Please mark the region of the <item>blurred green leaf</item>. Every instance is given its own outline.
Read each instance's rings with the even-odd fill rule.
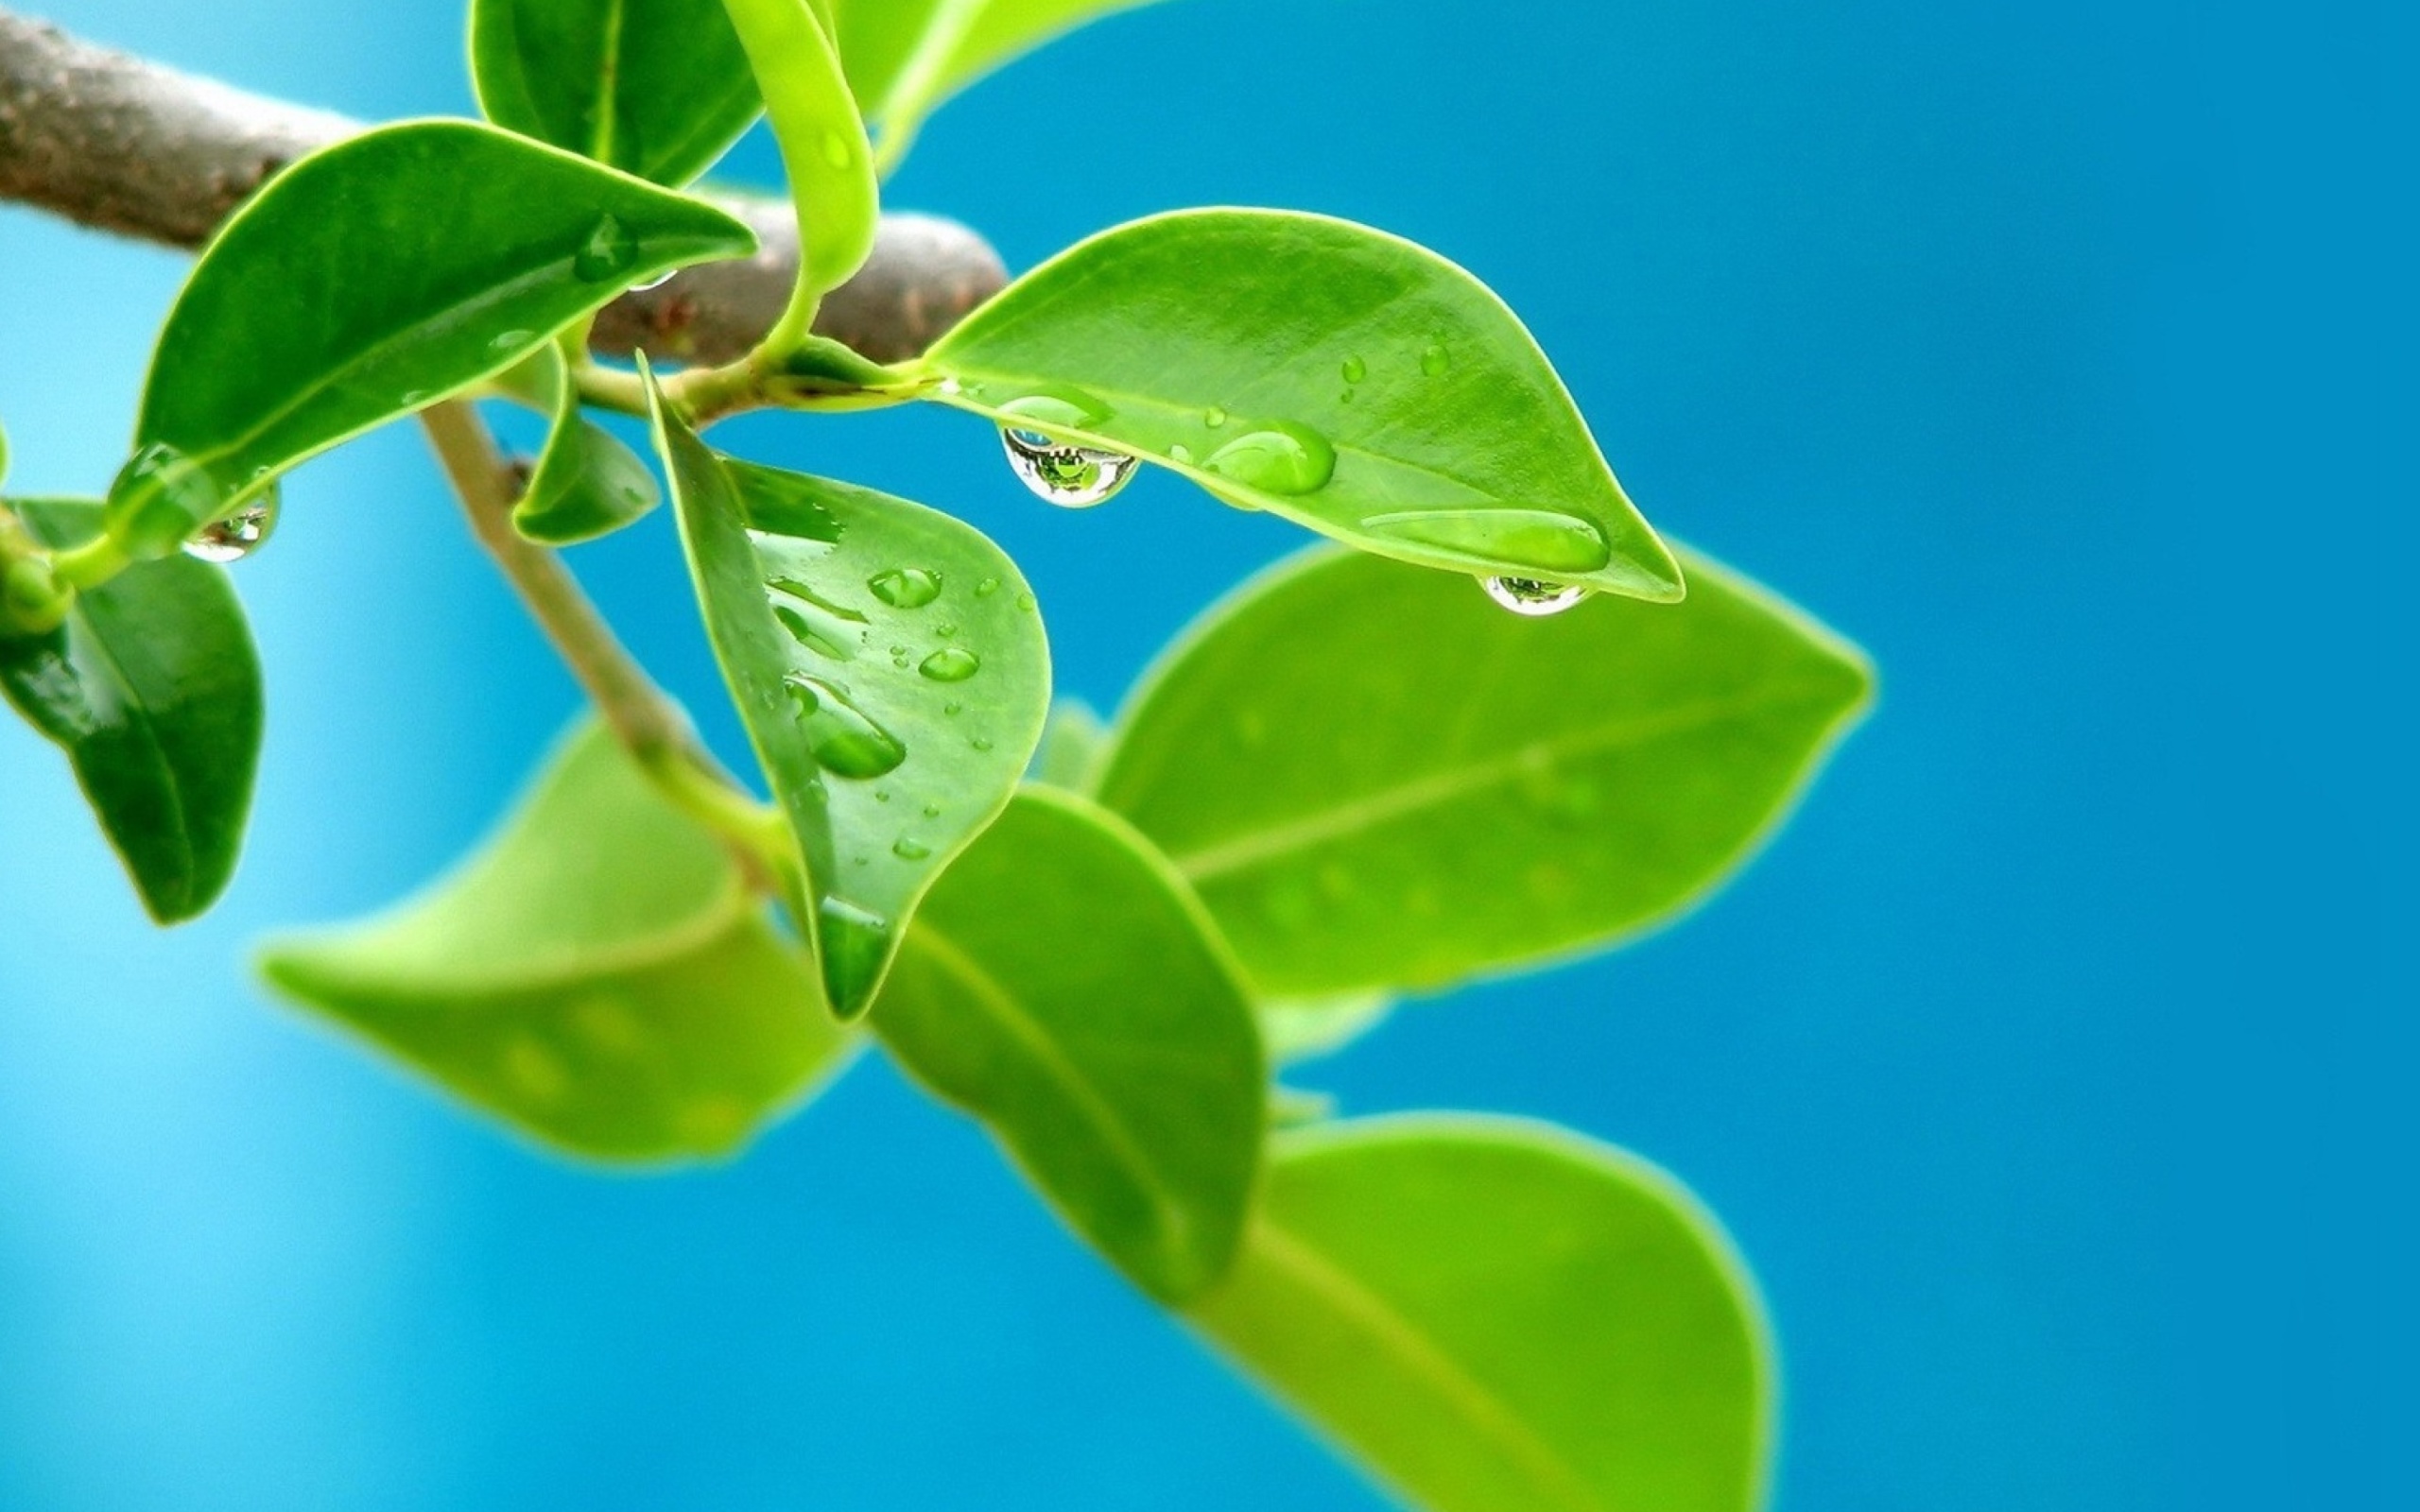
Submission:
[[[723,0],[756,77],[775,136],[796,210],[802,243],[801,289],[817,295],[841,284],[863,264],[872,248],[879,212],[879,190],[865,128],[833,44],[808,0]]]
[[[1426,1115],[1319,1126],[1276,1137],[1260,1204],[1235,1272],[1190,1309],[1194,1319],[1220,1347],[1415,1505],[1437,1512],[1741,1512],[1761,1503],[1773,1412],[1771,1352],[1753,1284],[1717,1225],[1675,1181],[1635,1159],[1550,1127],[1495,1119]]]
[[[278,176],[222,228],[191,275],[159,339],[138,423],[136,456],[111,493],[111,532],[139,555],[161,554],[304,457],[514,366],[569,324],[633,285],[685,264],[746,253],[755,245],[749,229],[717,209],[487,125],[424,120],[370,130],[304,159]]]
[[[1006,805],[1038,741],[1048,704],[1048,651],[1034,599],[1014,564],[979,532],[946,514],[869,490],[740,462],[711,451],[658,397],[655,421],[694,579],[718,661],[773,793],[796,837],[811,898],[798,901],[802,927],[816,940],[833,1010],[849,1019],[871,1004],[919,900],[949,863]]]
[[[251,805],[263,726],[261,673],[246,617],[223,569],[181,556],[133,566],[76,598],[66,622],[45,635],[0,638],[0,693],[63,751],[151,917],[162,924],[184,921],[204,913],[223,892],[238,861]],[[25,500],[9,505],[35,539],[55,549],[78,544],[100,533],[101,507],[93,501]]]
[[[648,514],[662,501],[655,478],[644,459],[581,413],[579,392],[559,352],[546,348],[534,367],[538,398],[553,414],[549,437],[512,515],[514,526],[524,537],[545,544],[563,545],[593,540],[624,527]]]
[[[454,1093],[548,1143],[588,1157],[629,1161],[727,1153],[842,1061],[851,1038],[821,1012],[810,964],[773,933],[729,856],[712,837],[661,799],[601,727],[588,726],[565,744],[504,829],[458,871],[393,913],[357,924],[271,943],[261,955],[262,973],[282,992],[384,1048]]]
[[[1150,0],[826,0],[826,14],[855,94],[868,121],[882,129],[882,158],[892,163],[902,156],[924,120],[946,97],[1017,57],[1098,17],[1140,6]]]
[[[1869,700],[1872,675],[1859,653],[1774,595],[1702,558],[1687,558],[1694,592],[1677,607],[1599,596],[1548,620],[1508,614],[1466,582],[1346,553],[1320,550],[1271,570],[1202,619],[1132,696],[1098,792],[1168,853],[1203,897],[1262,992],[1290,998],[1391,988],[1426,989],[1601,945],[1668,918],[1706,894],[1768,833]]]
[[[651,180],[678,186],[702,173],[747,129],[763,108],[744,52],[719,0],[472,0],[470,27],[473,77],[482,112],[495,124]]]
[[[1338,219],[1275,211],[1201,209],[1138,220],[1085,241],[1017,281],[947,334],[924,361],[946,382],[931,397],[1063,442],[1132,454],[1173,468],[1228,502],[1278,514],[1370,553],[1473,575],[1512,575],[1661,601],[1682,597],[1680,570],[1616,482],[1561,382],[1517,318],[1470,274],[1409,242]]]
[[[1396,999],[1383,991],[1359,991],[1317,998],[1291,998],[1264,1001],[1258,1005],[1259,1021],[1273,1061],[1283,1066],[1319,1057],[1344,1047],[1387,1021],[1396,1005]]]
[[[1107,750],[1110,731],[1098,713],[1082,700],[1063,699],[1054,704],[1034,761],[1030,781],[1088,795],[1098,765]]]
[[[1153,850],[1113,816],[1075,795],[1028,788],[946,873],[924,903],[871,1024],[918,1081],[981,1119],[1072,1225],[1140,1286],[1163,1302],[1179,1303],[1222,1274],[1232,1260],[1258,1162],[1265,1116],[1264,1063],[1243,988],[1205,913]]]

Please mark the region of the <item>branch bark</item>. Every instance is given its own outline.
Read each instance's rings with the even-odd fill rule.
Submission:
[[[347,117],[266,98],[78,40],[53,26],[0,9],[0,198],[43,208],[85,226],[181,248],[198,249],[231,212],[285,163],[365,128]],[[685,361],[719,364],[742,355],[778,317],[788,296],[798,259],[797,226],[786,201],[715,191],[709,195],[752,224],[764,245],[754,258],[690,268],[656,288],[626,294],[598,318],[592,342],[600,352],[622,356],[636,348]],[[815,328],[880,363],[918,353],[1006,281],[1005,267],[983,237],[960,224],[930,215],[885,215],[872,255],[857,276],[824,299]]]

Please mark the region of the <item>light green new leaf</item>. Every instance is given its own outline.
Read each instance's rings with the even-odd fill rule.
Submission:
[[[547,348],[534,363],[536,396],[553,413],[548,440],[512,513],[513,525],[526,539],[563,546],[595,539],[632,524],[657,507],[661,497],[652,472],[636,454],[582,414],[578,390],[560,353]]]
[[[1048,653],[1035,601],[1013,563],[979,532],[946,514],[873,490],[740,462],[711,451],[657,396],[656,424],[694,579],[717,656],[773,794],[796,837],[809,895],[797,903],[801,925],[816,940],[833,1011],[850,1019],[870,1005],[918,902],[949,862],[1005,807],[1038,740],[1048,704]]]
[[[383,128],[341,142],[289,167],[230,220],[204,252],[169,316],[155,352],[136,432],[136,457],[112,492],[111,532],[138,555],[160,555],[304,457],[519,364],[560,329],[634,285],[683,265],[752,251],[753,233],[719,210],[551,147],[475,122],[422,121]]]
[[[206,911],[225,890],[240,853],[251,799],[263,725],[261,672],[245,615],[223,569],[180,556],[130,567],[103,585],[78,594],[64,624],[42,636],[0,637],[0,693],[66,754],[105,832],[126,864],[147,913],[160,923],[182,922]],[[93,501],[28,500],[9,504],[34,538],[52,548],[79,544],[99,534],[102,507]]]
[[[472,76],[482,112],[495,124],[661,183],[683,185],[708,167],[752,123],[761,109],[754,78],[719,0],[473,0],[470,24]]]
[[[1263,1198],[1233,1277],[1192,1307],[1192,1317],[1215,1342],[1410,1502],[1429,1512],[1745,1512],[1762,1503],[1773,1405],[1770,1349],[1753,1284],[1715,1221],[1672,1179],[1635,1159],[1543,1125],[1428,1114],[1324,1126],[1276,1137]]]
[[[1262,992],[1288,998],[1389,988],[1428,988],[1602,944],[1675,914],[1719,883],[1774,824],[1870,697],[1871,673],[1858,652],[1761,588],[1694,556],[1690,599],[1670,607],[1599,596],[1546,620],[1505,613],[1469,582],[1347,553],[1320,550],[1271,571],[1207,615],[1136,692],[1098,792],[1169,854],[1205,900]]]
[[[1229,503],[1269,510],[1361,549],[1426,566],[1573,584],[1661,602],[1683,596],[1680,570],[1618,486],[1558,377],[1517,318],[1470,274],[1411,243],[1338,219],[1264,210],[1201,210],[1146,218],[1091,238],[1020,279],[946,335],[924,360],[943,381],[928,396],[1063,441],[1129,453],[1173,468]]]
[[[283,992],[386,1049],[453,1092],[545,1143],[589,1157],[624,1160],[724,1154],[842,1061],[850,1038],[821,1012],[810,966],[773,932],[721,846],[661,799],[602,729],[589,726],[565,744],[500,835],[425,896],[379,919],[271,944],[260,958],[263,974]]]
[[[1174,1305],[1216,1280],[1231,1263],[1258,1164],[1265,1112],[1265,1066],[1243,986],[1205,913],[1150,848],[1114,816],[1074,795],[1028,788],[945,874],[925,901],[871,1022],[887,1046],[936,1094],[979,1116],[1077,1229],[1151,1296]]]
[[[1098,764],[1107,748],[1111,732],[1097,713],[1082,700],[1065,699],[1054,705],[1028,778],[1032,782],[1089,795]]]
[[[1383,991],[1359,991],[1317,998],[1288,998],[1261,1001],[1257,1015],[1273,1061],[1283,1066],[1316,1058],[1338,1051],[1382,1024],[1397,1007],[1397,1000]]]
[[[826,0],[826,12],[850,81],[867,118],[882,129],[881,157],[891,163],[903,156],[925,117],[949,95],[1015,58],[1095,18],[1145,4],[1150,0]]]
[[[838,286],[862,266],[873,245],[879,211],[879,189],[866,131],[835,48],[808,0],[723,0],[756,77],[779,148],[801,229],[802,255],[799,286],[802,301]],[[803,322],[791,335],[806,335]]]

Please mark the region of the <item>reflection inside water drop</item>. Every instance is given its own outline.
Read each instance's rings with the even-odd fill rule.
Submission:
[[[1004,451],[1015,474],[1036,496],[1061,507],[1082,508],[1102,504],[1124,487],[1136,466],[1136,459],[1123,454],[1059,442],[1038,432],[1005,426],[1001,431]]]
[[[1590,591],[1582,585],[1553,583],[1515,576],[1495,576],[1479,578],[1481,585],[1491,599],[1514,613],[1528,617],[1545,617],[1567,610],[1588,596]]]
[[[223,565],[244,559],[265,543],[275,529],[281,508],[279,489],[272,484],[268,490],[233,514],[211,523],[183,543],[184,554],[201,560]]]

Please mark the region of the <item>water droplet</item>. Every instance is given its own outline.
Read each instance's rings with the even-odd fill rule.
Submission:
[[[828,166],[836,170],[843,170],[849,167],[855,156],[853,145],[841,131],[827,130],[821,134],[821,146],[823,158]]]
[[[1203,417],[1203,422],[1206,427],[1214,430],[1221,428],[1228,422],[1229,417],[1228,412],[1221,407],[1213,405],[1206,410]]]
[[[1134,458],[1125,454],[1058,442],[1043,433],[1006,426],[1001,431],[1004,451],[1015,474],[1036,496],[1061,507],[1084,508],[1103,503],[1122,489],[1137,465]]]
[[[1528,617],[1543,617],[1560,613],[1573,607],[1588,596],[1590,591],[1582,585],[1554,583],[1520,577],[1496,576],[1480,578],[1481,585],[1495,602],[1514,613]]]
[[[767,587],[793,602],[775,604],[775,616],[801,644],[821,655],[841,661],[853,660],[862,644],[867,618],[862,612],[828,599],[808,585],[788,576],[772,579]]]
[[[977,736],[970,739],[969,743],[972,748],[978,752],[989,752],[993,747],[994,744],[988,737]]]
[[[670,282],[678,273],[680,269],[669,269],[643,282],[631,285],[631,292],[643,292],[651,291],[662,287]]]
[[[944,715],[955,717],[962,712],[963,706],[961,702],[955,700],[946,701],[943,707]]]
[[[893,666],[900,670],[905,670],[910,665],[910,657],[904,652],[895,652],[891,658]]]
[[[112,482],[104,513],[105,530],[131,556],[143,560],[163,558],[180,549],[187,536],[219,515],[226,496],[218,481],[203,467],[174,447],[156,441],[138,450]]]
[[[1367,364],[1358,354],[1346,357],[1341,366],[1341,374],[1345,383],[1349,385],[1357,385],[1367,377]]]
[[[608,213],[600,215],[585,240],[573,256],[573,272],[581,282],[601,283],[623,273],[636,263],[638,251],[636,240],[615,216]]]
[[[936,627],[936,634],[944,639],[954,638],[959,631],[959,626],[954,622],[944,622]]]
[[[943,811],[942,806],[938,802],[927,802],[923,809],[924,816],[929,818],[940,816]]]
[[[912,862],[926,859],[932,854],[931,848],[911,836],[902,835],[891,846],[892,853],[900,859]]]
[[[774,611],[777,619],[796,641],[817,654],[839,661],[853,660],[856,652],[847,639],[837,637],[796,609],[786,606],[776,606]]]
[[[1324,486],[1333,475],[1336,459],[1332,445],[1320,434],[1304,426],[1282,421],[1256,426],[1218,448],[1201,466],[1205,471],[1245,486],[1282,495],[1305,495]]]
[[[962,681],[976,675],[981,665],[977,654],[960,647],[951,646],[937,650],[924,659],[918,669],[925,679],[945,682]]]
[[[185,554],[204,561],[224,565],[246,558],[266,542],[277,525],[281,507],[280,491],[275,484],[233,514],[209,524],[183,544]]]
[[[492,352],[503,353],[526,346],[536,339],[536,333],[524,329],[512,329],[499,334],[491,339],[488,345]]]
[[[902,568],[880,573],[868,580],[868,586],[876,597],[891,607],[905,609],[922,608],[938,598],[942,591],[942,579],[938,574],[920,568]]]
[[[852,858],[853,864],[857,867],[865,867],[870,865],[872,860],[871,854],[866,852],[857,852]]]
[[[879,789],[874,792],[873,797],[878,803],[887,803],[890,801],[892,795],[889,789]]]
[[[794,673],[785,679],[806,730],[812,754],[820,765],[834,776],[860,781],[881,776],[898,767],[907,757],[906,747],[876,721],[852,702],[840,689],[826,680]]]
[[[890,923],[886,918],[842,899],[827,896],[819,901],[819,933],[828,981],[836,979],[868,979],[888,950]]]
[[[1367,517],[1361,527],[1380,536],[1434,548],[1478,566],[1515,564],[1555,574],[1588,574],[1607,565],[1611,553],[1603,534],[1591,522],[1551,510],[1497,507],[1398,511]]]
[[[998,590],[1000,583],[996,577],[985,577],[978,582],[974,591],[977,597],[987,597]]]
[[[1443,375],[1451,368],[1451,358],[1443,343],[1432,343],[1423,352],[1420,364],[1423,374],[1432,378]]]
[[[1029,592],[1022,592],[1017,594],[1015,601],[1016,608],[1025,611],[1033,611],[1037,607],[1035,596]]]
[[[415,408],[431,403],[436,396],[435,391],[427,388],[408,388],[401,391],[398,396],[398,403],[406,408]]]
[[[1189,465],[1194,462],[1195,456],[1191,449],[1181,442],[1170,444],[1168,455],[1170,460],[1181,465]]]

